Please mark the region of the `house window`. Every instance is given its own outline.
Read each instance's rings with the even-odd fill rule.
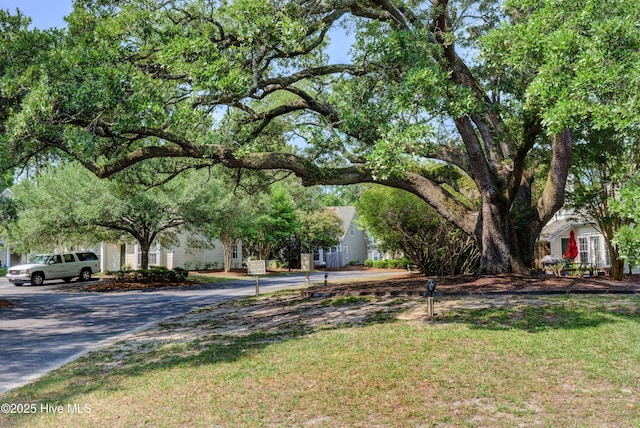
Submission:
[[[149,249],[148,258],[148,262],[149,266],[159,266],[159,258],[160,244],[152,244]],[[139,267],[142,263],[142,253],[140,245],[136,245],[137,253],[137,263]]]
[[[239,247],[237,243],[233,248],[232,253],[232,259],[238,259],[239,250],[238,246]]]
[[[589,252],[588,239],[585,237],[579,237],[578,239],[579,255],[579,259],[581,264],[588,264],[589,262]]]
[[[354,236],[355,234],[355,228],[354,224],[350,224],[350,236]]]
[[[603,237],[598,235],[594,235],[592,236],[582,236],[578,237],[579,255],[580,264],[593,264],[601,267],[610,265],[610,257],[607,250],[606,252]]]

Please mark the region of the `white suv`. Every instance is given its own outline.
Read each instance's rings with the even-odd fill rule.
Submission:
[[[42,285],[45,280],[58,279],[62,279],[66,282],[70,282],[72,278],[77,277],[82,281],[86,281],[90,279],[92,274],[100,271],[100,266],[98,258],[95,253],[89,252],[72,252],[74,253],[47,254],[34,256],[29,264],[13,266],[9,268],[6,276],[7,280],[18,286],[28,282],[36,286]]]

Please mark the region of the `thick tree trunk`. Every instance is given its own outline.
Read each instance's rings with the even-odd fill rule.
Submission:
[[[619,259],[612,259],[611,268],[611,275],[612,279],[619,281],[622,281],[624,278],[624,261]]]
[[[610,274],[612,278],[617,281],[620,281],[624,279],[624,260],[620,259],[620,255],[617,247],[612,245],[608,245],[608,248],[611,261],[611,270]]]
[[[479,272],[483,274],[514,273],[524,273],[529,271],[522,261],[518,239],[507,202],[497,203],[484,200],[482,206],[478,226],[478,233],[480,240],[482,254]]]
[[[223,249],[224,259],[224,272],[229,272],[231,268],[232,259],[233,251],[233,246],[235,243],[233,239],[226,233],[221,240]]]
[[[141,269],[148,269],[149,267],[149,252],[151,244],[149,243],[140,243],[141,253]]]

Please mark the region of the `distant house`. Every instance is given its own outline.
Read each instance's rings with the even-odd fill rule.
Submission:
[[[337,268],[342,267],[350,263],[363,264],[367,257],[367,237],[366,232],[357,225],[357,214],[354,206],[337,206],[328,208],[336,214],[342,221],[342,235],[337,246],[326,249],[321,248],[316,251],[314,261],[316,265],[322,265],[331,268]]]
[[[594,224],[585,220],[577,219],[576,215],[568,211],[562,210],[544,227],[540,234],[538,241],[536,259],[538,264],[541,259],[546,255],[550,255],[562,257],[566,254],[568,244],[571,230],[574,232],[579,252],[574,262],[582,264],[595,265],[607,272],[611,266],[611,260],[606,241],[602,233],[598,230]]]
[[[224,257],[222,244],[218,240],[211,248],[196,248],[189,245],[188,236],[181,232],[178,236],[178,243],[167,249],[158,244],[149,251],[149,266],[161,266],[170,269],[178,267],[188,269],[222,269],[224,265]],[[139,269],[141,265],[141,250],[139,244],[135,243],[115,244],[101,244],[100,258],[105,270],[115,271],[125,267],[129,269]],[[234,249],[232,257],[232,268],[242,268],[242,243],[238,242]]]
[[[380,242],[373,236],[367,232],[367,243],[368,247],[367,252],[367,259],[374,260],[380,260],[397,259],[403,257],[403,254],[400,252],[396,253],[389,251],[382,251],[379,246]]]
[[[149,266],[163,266],[171,269],[178,267],[189,269],[224,268],[224,259],[222,244],[218,241],[210,248],[196,248],[190,247],[186,233],[178,233],[178,244],[166,249],[158,245],[149,253]],[[82,249],[92,251],[99,255],[102,271],[116,271],[123,268],[134,269],[139,269],[141,264],[141,254],[139,245],[135,243],[125,243],[115,244],[103,243],[96,247]],[[0,267],[18,265],[27,261],[27,257],[19,254],[14,254],[9,247],[5,247],[2,237],[0,237]],[[239,241],[233,251],[232,268],[242,268],[242,245]],[[13,192],[8,188],[0,193],[0,198],[13,198]]]

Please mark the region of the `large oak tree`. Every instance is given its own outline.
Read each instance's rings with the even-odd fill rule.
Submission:
[[[0,142],[6,167],[36,162],[44,152],[75,158],[103,178],[151,158],[184,159],[188,166],[221,163],[230,168],[287,169],[301,178],[304,185],[375,182],[412,191],[440,214],[476,240],[482,250],[481,270],[488,273],[526,270],[538,232],[564,202],[564,190],[572,152],[571,130],[585,119],[602,127],[623,128],[637,122],[640,74],[638,62],[640,6],[633,0],[509,0],[503,10],[495,1],[339,0],[219,1],[207,0],[77,0],[65,32],[33,32],[9,14],[2,14],[3,35],[0,39]],[[355,35],[350,64],[333,63],[325,53],[330,31],[345,26]],[[423,168],[426,159],[446,163],[450,168]],[[469,176],[474,186],[457,187],[459,174]],[[287,140],[305,148],[292,149]]]

